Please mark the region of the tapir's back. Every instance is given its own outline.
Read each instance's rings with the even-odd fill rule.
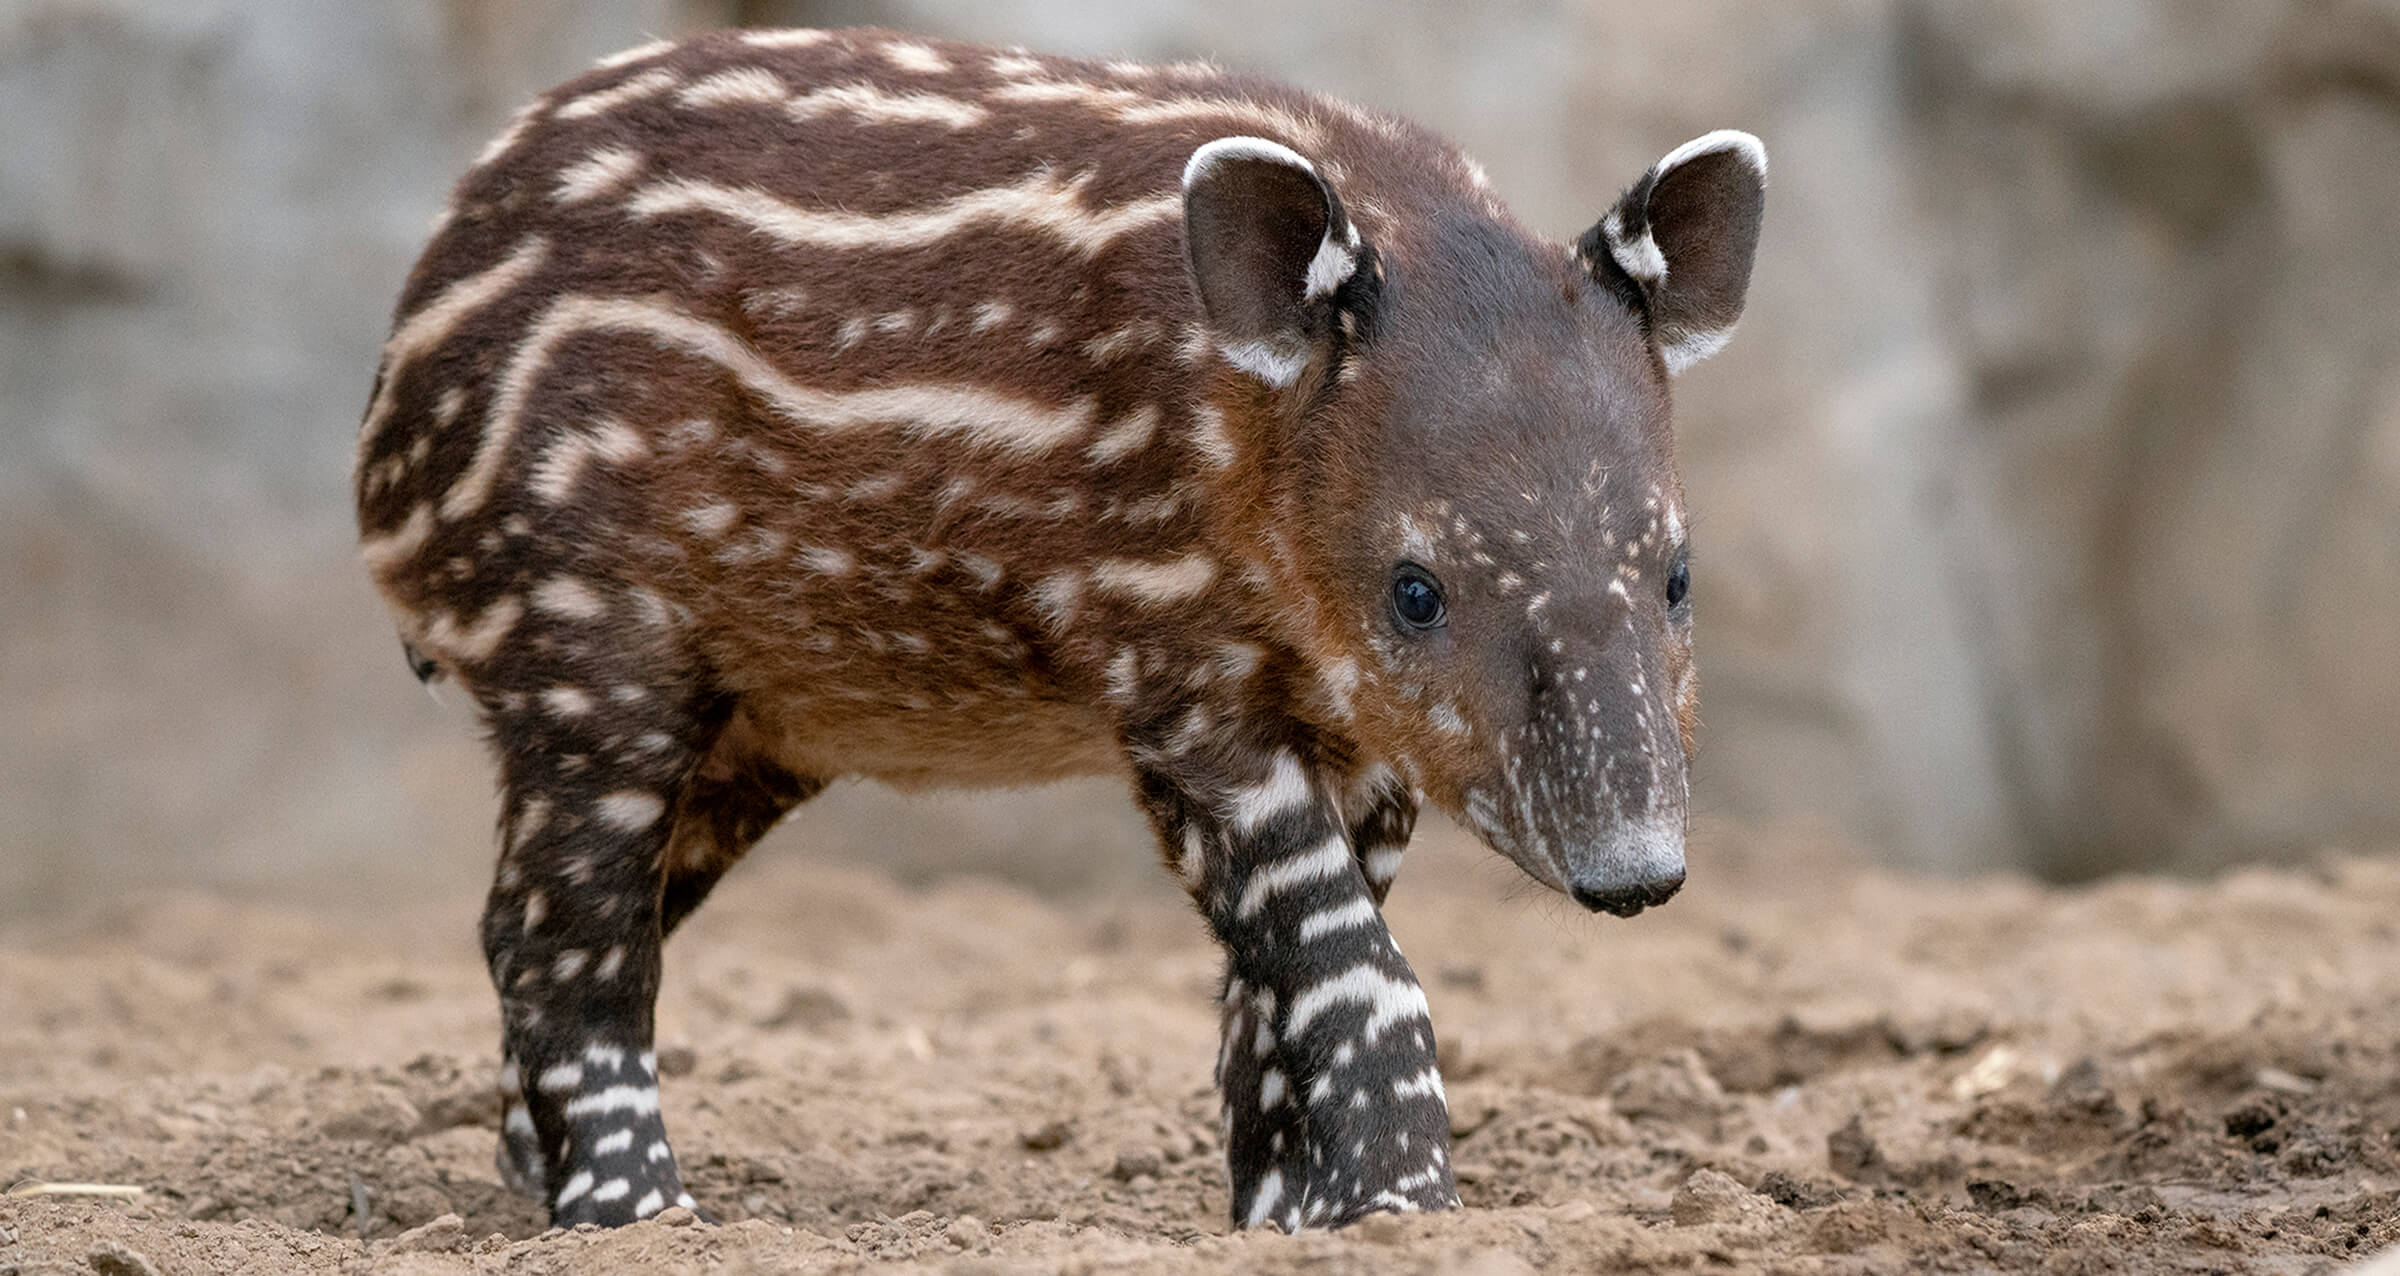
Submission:
[[[800,739],[838,719],[848,734],[839,768],[902,779],[976,778],[995,738],[1011,740],[1005,777],[1114,765],[1106,724],[1088,706],[1110,649],[1110,609],[1200,608],[1227,580],[1200,506],[1205,479],[1230,459],[1223,424],[1203,399],[1206,345],[1183,258],[1179,175],[1197,144],[1232,133],[1318,145],[1399,126],[1210,68],[1106,66],[922,42],[888,32],[739,32],[631,53],[553,92],[518,117],[464,180],[408,286],[360,444],[359,503],[368,556],[414,647],[472,683],[483,662],[549,620],[622,622],[610,611],[674,621],[733,692],[751,694],[768,733]],[[936,708],[948,718],[916,717],[879,767],[875,711]]]

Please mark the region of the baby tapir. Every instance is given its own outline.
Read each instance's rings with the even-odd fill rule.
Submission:
[[[1543,242],[1505,213],[1474,161],[1409,122],[1212,68],[1072,61],[866,31],[743,31],[633,49],[534,102],[463,178],[401,300],[357,446],[356,491],[365,557],[420,676],[448,675],[472,694],[500,762],[502,851],[481,933],[504,1016],[502,1169],[565,1223],[625,1224],[691,1199],[664,1131],[651,1045],[663,941],[771,824],[840,776],[911,785],[1017,785],[1094,772],[1126,776],[1175,872],[1227,954],[1220,1063],[1234,1222],[1296,1229],[1458,1203],[1427,1000],[1379,915],[1423,801],[1453,815],[1545,885],[1624,917],[1677,891],[1695,703],[1685,517],[1669,432],[1669,376],[1722,345],[1741,311],[1763,206],[1765,152],[1748,133],[1714,132],[1670,151],[1573,244]]]

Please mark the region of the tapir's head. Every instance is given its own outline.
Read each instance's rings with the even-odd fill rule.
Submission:
[[[1219,352],[1253,382],[1248,415],[1273,459],[1260,496],[1276,511],[1276,552],[1310,601],[1303,622],[1326,670],[1321,709],[1533,877],[1592,908],[1627,917],[1672,895],[1683,882],[1686,802],[1696,709],[1689,518],[1674,461],[1668,379],[1725,344],[1742,309],[1763,209],[1766,152],[1751,134],[1723,130],[1669,151],[1574,244],[1543,244],[1460,181],[1456,198],[1409,197],[1409,180],[1386,173],[1355,215],[1336,186],[1344,170],[1255,138],[1227,138],[1200,148],[1185,171],[1187,243],[1203,312]]]

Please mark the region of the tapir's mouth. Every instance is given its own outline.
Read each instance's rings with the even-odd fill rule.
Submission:
[[[1571,887],[1569,893],[1571,897],[1591,911],[1608,913],[1621,918],[1630,918],[1639,914],[1646,908],[1664,904],[1680,890],[1685,879],[1680,871],[1671,876],[1644,883],[1598,889],[1582,886]]]

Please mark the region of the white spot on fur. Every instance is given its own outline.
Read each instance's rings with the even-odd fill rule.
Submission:
[[[1091,567],[1089,581],[1095,592],[1121,597],[1141,604],[1154,606],[1183,601],[1204,593],[1217,576],[1217,564],[1205,555],[1194,554],[1159,562],[1107,558]]]
[[[1318,1016],[1341,1004],[1365,1003],[1371,1008],[1360,1037],[1371,1045],[1386,1029],[1405,1020],[1430,1018],[1422,988],[1413,981],[1395,978],[1373,964],[1361,963],[1336,976],[1313,985],[1294,999],[1284,1031],[1289,1038],[1298,1039]]]
[[[797,550],[796,557],[807,569],[818,574],[830,576],[847,576],[856,569],[857,559],[851,552],[837,547],[805,546]]]
[[[678,104],[688,108],[703,108],[738,105],[769,105],[782,102],[790,96],[788,85],[773,72],[762,67],[734,67],[712,74],[685,87],[678,95]]]
[[[662,67],[635,76],[608,88],[591,92],[571,100],[560,107],[555,114],[561,119],[581,119],[612,111],[619,107],[660,95],[674,88],[680,81],[675,74]]]
[[[695,534],[712,539],[720,537],[731,528],[740,516],[740,508],[729,502],[717,502],[685,510],[680,517],[684,525]]]
[[[538,99],[518,109],[501,132],[487,142],[473,162],[473,168],[482,168],[490,165],[512,150],[520,142],[542,110],[544,103]],[[447,224],[449,217],[455,215],[455,210],[445,207],[444,215],[437,218],[435,230]]]
[[[530,482],[535,494],[549,504],[563,504],[571,494],[588,466],[595,461],[619,466],[648,456],[648,447],[639,435],[614,418],[601,417],[591,422],[587,429],[567,431],[559,435],[533,466]],[[464,507],[464,497],[472,494],[480,505],[480,484],[487,481],[479,470],[472,469],[444,496],[443,516],[455,519],[472,510]],[[475,459],[479,465],[485,456],[481,445]],[[502,395],[507,396],[514,387],[503,384]],[[484,443],[490,443],[488,431]]]
[[[988,590],[996,586],[1005,574],[1005,568],[995,560],[979,555],[962,552],[954,555],[956,563],[975,577],[981,589]]]
[[[1353,698],[1361,676],[1359,665],[1354,658],[1343,656],[1329,663],[1319,674],[1319,686],[1328,705],[1338,717],[1346,720],[1354,715]]]
[[[619,1085],[579,1096],[565,1105],[563,1115],[571,1118],[600,1113],[626,1112],[636,1116],[654,1115],[658,1110],[658,1092],[655,1086]]]
[[[1215,469],[1230,466],[1237,456],[1237,448],[1226,428],[1223,413],[1212,403],[1202,403],[1193,409],[1191,441],[1196,452]]]
[[[843,500],[854,503],[886,501],[897,495],[906,486],[907,480],[905,475],[895,472],[887,472],[858,480],[848,485],[843,492]]]
[[[1311,261],[1305,277],[1304,300],[1313,300],[1330,295],[1349,279],[1357,267],[1355,248],[1338,242],[1329,228]],[[1354,228],[1349,235],[1355,240]]]
[[[651,58],[672,50],[676,46],[672,40],[659,39],[605,56],[595,62],[595,67],[603,69],[613,69]]]
[[[1178,876],[1187,889],[1199,886],[1206,866],[1205,847],[1203,836],[1197,827],[1187,827],[1184,832],[1183,845],[1177,863]]]
[[[1216,646],[1214,657],[1206,671],[1221,679],[1235,681],[1245,680],[1258,669],[1264,658],[1264,650],[1256,644],[1237,640],[1220,641]]]
[[[571,620],[590,620],[605,611],[605,603],[585,582],[575,577],[555,576],[545,581],[532,592],[533,609],[544,614]]]
[[[537,1088],[547,1092],[570,1092],[579,1088],[583,1081],[583,1070],[579,1063],[570,1062],[554,1065],[544,1070],[537,1079]]]
[[[741,36],[743,42],[754,47],[781,49],[809,47],[822,43],[831,38],[831,31],[817,29],[767,29],[744,31]]]
[[[543,702],[551,714],[558,717],[574,717],[589,713],[592,707],[591,697],[580,689],[566,686],[551,687],[543,693]]]
[[[1069,569],[1053,573],[1043,578],[1034,588],[1035,601],[1051,629],[1063,631],[1072,621],[1080,601],[1085,582],[1084,574],[1079,570]]]
[[[1270,1110],[1281,1105],[1286,1095],[1287,1082],[1284,1074],[1280,1069],[1270,1068],[1261,1072],[1258,1105],[1261,1110]]]
[[[1263,865],[1253,870],[1247,880],[1236,910],[1237,917],[1245,919],[1257,915],[1272,896],[1297,885],[1340,877],[1350,870],[1352,855],[1346,839],[1339,835],[1327,839],[1311,850]]]
[[[989,116],[984,106],[931,93],[893,93],[869,84],[833,85],[791,98],[784,110],[795,122],[806,122],[835,113],[848,114],[856,123],[888,125],[931,124],[958,130],[978,125]]]
[[[1280,1169],[1271,1169],[1260,1179],[1252,1204],[1245,1221],[1245,1226],[1253,1228],[1260,1227],[1272,1218],[1277,1207],[1281,1204],[1284,1187]]]
[[[593,1186],[594,1176],[588,1171],[579,1171],[562,1187],[554,1203],[554,1208],[561,1208],[589,1192]]]
[[[1260,825],[1286,812],[1313,803],[1315,792],[1297,758],[1287,750],[1275,755],[1267,778],[1260,783],[1235,790],[1231,800],[1231,819],[1236,832],[1254,832]]]
[[[877,51],[895,67],[901,70],[921,74],[940,74],[952,69],[951,64],[934,49],[924,44],[911,41],[894,40],[883,43]]]
[[[1130,703],[1137,689],[1138,653],[1132,646],[1124,646],[1119,649],[1106,670],[1107,697],[1118,704]]]
[[[552,198],[561,205],[580,203],[606,193],[627,181],[642,169],[646,161],[640,153],[621,147],[604,147],[558,173]]]
[[[461,622],[450,613],[437,613],[430,619],[418,641],[419,647],[428,654],[445,658],[453,663],[471,665],[483,662],[495,654],[522,616],[524,607],[521,599],[510,595],[496,601],[472,621]]]
[[[639,790],[620,790],[601,797],[595,804],[595,812],[601,820],[616,827],[631,831],[645,830],[653,826],[665,814],[665,804],[657,794]]]
[[[1371,925],[1380,916],[1371,898],[1361,896],[1343,903],[1315,911],[1302,919],[1298,933],[1299,942],[1307,943],[1327,934]]]
[[[433,512],[430,504],[419,502],[399,529],[387,534],[363,538],[361,542],[362,557],[372,572],[379,576],[387,574],[394,568],[412,559],[428,540],[433,529]]]
[[[1086,341],[1082,348],[1085,357],[1095,363],[1104,364],[1112,362],[1134,348],[1156,340],[1162,331],[1158,324],[1145,320],[1123,326]]]
[[[1429,1065],[1412,1077],[1393,1083],[1392,1092],[1395,1098],[1403,1100],[1431,1096],[1446,1103],[1446,1093],[1437,1068]]]

